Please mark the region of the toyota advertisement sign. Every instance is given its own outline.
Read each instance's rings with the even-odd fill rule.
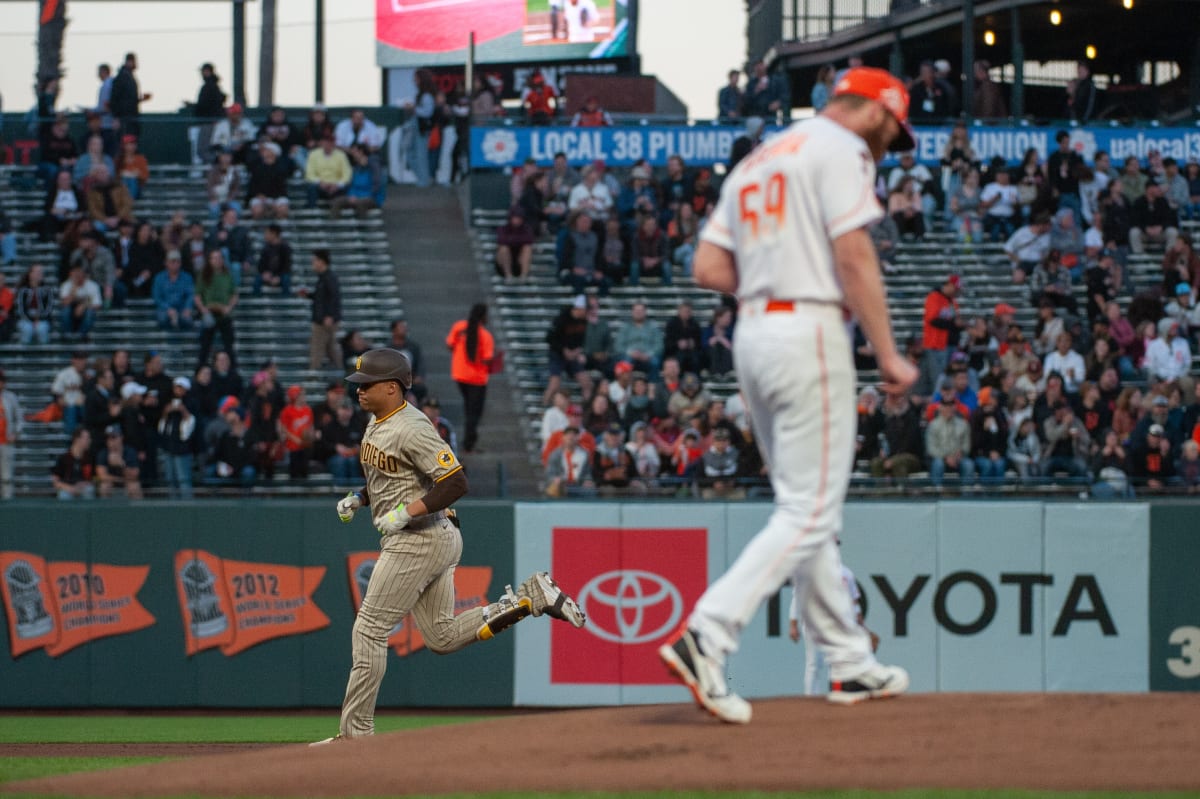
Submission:
[[[667,684],[669,679],[654,653],[663,640],[677,630],[707,585],[707,531],[703,528],[555,528],[552,532],[553,553],[552,572],[564,585],[578,586],[576,597],[588,616],[587,636],[569,635],[565,624],[551,627],[551,681],[556,684],[623,683],[641,685]]]
[[[1148,646],[1149,514],[1145,505],[1010,503],[954,503],[854,504],[847,507],[841,537],[843,558],[862,586],[866,624],[881,637],[880,658],[908,668],[914,691],[1145,691],[1149,681]],[[708,584],[721,575],[768,518],[772,508],[766,504],[518,503],[515,508],[516,570],[519,575],[549,566],[558,581],[575,595],[588,616],[588,625],[578,630],[562,624],[517,626],[514,699],[517,705],[596,705],[688,701],[688,695],[666,672],[655,652],[683,623]],[[804,668],[803,646],[786,637],[791,588],[787,585],[752,618],[728,664],[731,688],[749,698],[801,694]]]

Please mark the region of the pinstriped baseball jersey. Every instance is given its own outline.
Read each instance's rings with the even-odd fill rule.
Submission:
[[[382,517],[402,504],[406,505],[423,497],[433,485],[462,468],[453,453],[439,435],[427,416],[409,403],[405,403],[382,418],[373,418],[364,432],[360,450],[360,459],[366,479],[373,522],[377,528],[382,524]]]

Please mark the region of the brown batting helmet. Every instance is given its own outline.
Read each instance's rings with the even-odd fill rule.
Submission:
[[[344,378],[349,382],[361,384],[394,380],[400,383],[405,390],[411,388],[412,380],[412,369],[407,357],[399,351],[391,348],[375,348],[364,353],[355,360],[356,371]]]

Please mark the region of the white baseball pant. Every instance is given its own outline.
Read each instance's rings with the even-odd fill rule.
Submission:
[[[708,654],[719,658],[737,649],[740,633],[761,605],[794,574],[802,578],[807,591],[802,620],[827,661],[832,680],[851,680],[875,664],[868,634],[854,622],[851,596],[841,577],[841,563],[836,538],[841,529],[844,500],[852,467],[856,424],[852,351],[839,305],[797,302],[791,311],[766,311],[765,299],[743,302],[734,347],[737,370],[753,432],[769,471],[776,506],[766,526],[755,535],[729,569],[703,593],[688,624],[719,651]]]

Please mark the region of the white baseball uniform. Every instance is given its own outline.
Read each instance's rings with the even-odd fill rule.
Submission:
[[[829,678],[827,664],[818,646],[813,643],[813,634],[803,621],[803,607],[805,599],[805,587],[800,576],[793,577],[792,601],[789,608],[789,621],[797,621],[805,644],[805,667],[804,690],[806,695],[823,695],[828,688]],[[841,580],[848,590],[852,601],[853,620],[856,625],[861,614],[861,595],[854,573],[842,563],[840,567]]]
[[[794,124],[749,154],[728,177],[702,239],[733,254],[737,269],[740,314],[734,346],[738,377],[757,442],[769,470],[776,506],[766,526],[751,540],[727,572],[707,589],[687,623],[723,655],[736,650],[741,632],[761,604],[795,574],[809,589],[801,616],[829,664],[832,680],[852,680],[876,665],[867,632],[854,622],[850,594],[842,581],[836,537],[842,525],[842,507],[852,467],[856,422],[852,349],[843,318],[843,293],[835,271],[832,241],[879,219],[883,212],[875,196],[875,164],[865,141],[826,117],[817,117]]]
[[[568,33],[568,41],[572,43],[589,43],[594,41],[593,27],[598,21],[598,12],[593,0],[567,0],[563,9],[563,13]]]

